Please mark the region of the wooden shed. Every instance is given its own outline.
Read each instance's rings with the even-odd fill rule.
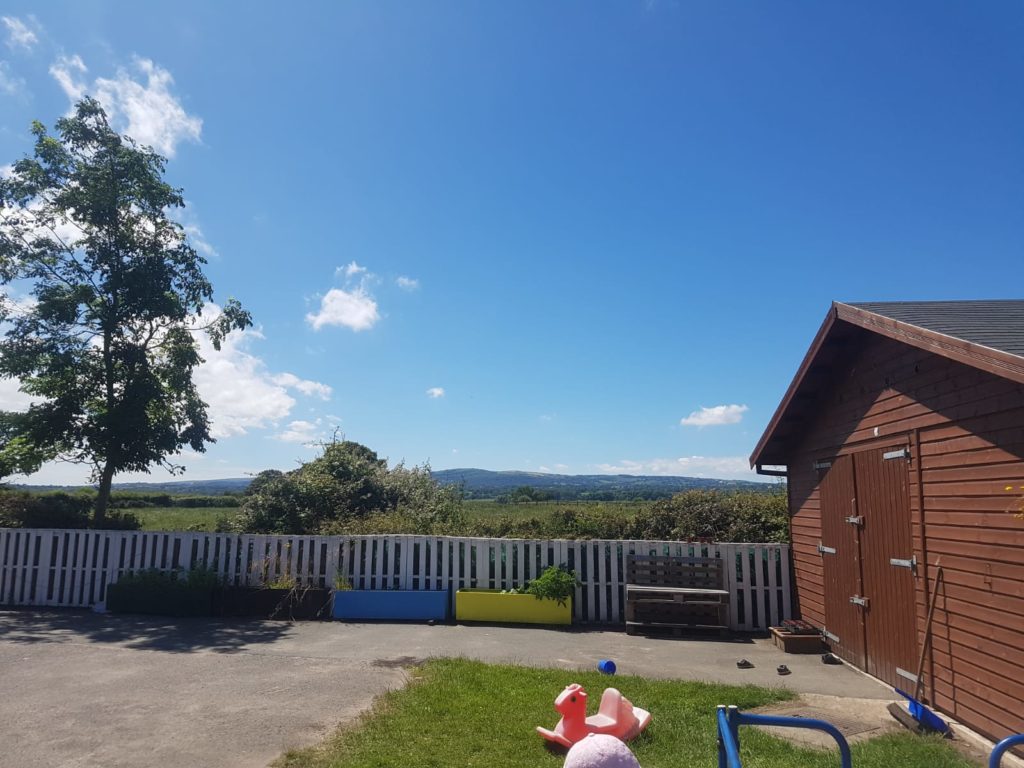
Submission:
[[[924,696],[938,709],[993,739],[1024,730],[1024,347],[1024,301],[834,303],[750,459],[760,473],[785,475],[788,482],[795,589],[801,617],[822,628],[835,654],[891,685],[913,691],[932,587],[937,585],[937,606],[922,675]]]

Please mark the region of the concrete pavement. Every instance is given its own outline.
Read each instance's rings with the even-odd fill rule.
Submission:
[[[799,692],[890,700],[890,689],[846,666],[823,666],[818,656],[783,655],[768,640],[738,641],[645,638],[616,631],[454,625],[245,622],[100,615],[75,610],[0,610],[0,768],[153,768],[176,765],[210,768],[253,768],[265,766],[287,749],[313,744],[369,706],[375,696],[404,683],[403,665],[436,656],[461,656],[488,661],[591,670],[602,657],[614,659],[621,673],[737,684],[782,685]],[[774,671],[779,663],[787,663],[793,674],[781,678]],[[754,663],[754,669],[738,670],[734,662],[743,657]]]

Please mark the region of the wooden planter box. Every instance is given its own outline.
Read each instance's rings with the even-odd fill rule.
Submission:
[[[457,621],[559,625],[571,625],[572,615],[572,602],[570,598],[562,604],[550,599],[539,599],[529,594],[513,594],[503,593],[499,590],[468,589],[456,591],[455,601]]]
[[[168,580],[166,584],[113,583],[108,586],[106,593],[106,609],[114,613],[128,613],[179,617],[196,616],[210,616],[212,612],[212,590],[192,587]]]
[[[353,620],[448,620],[448,590],[340,590],[333,593],[333,615],[334,619]]]
[[[783,631],[777,627],[770,627],[770,632],[776,646],[787,653],[802,654],[819,654],[827,650],[820,635],[812,634],[795,634]]]
[[[277,589],[253,587],[226,587],[214,590],[213,597],[213,614],[217,616],[230,617],[254,617],[270,619],[295,620],[329,619],[331,590],[315,588]]]

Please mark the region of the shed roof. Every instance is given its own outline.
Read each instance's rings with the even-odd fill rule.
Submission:
[[[1012,380],[1024,383],[1024,300],[994,300],[990,301],[968,301],[833,303],[790,385],[750,458],[751,466],[785,464],[787,440],[797,431],[814,405],[817,390],[827,382],[833,363],[841,356],[843,346],[851,336],[864,330],[876,333]]]

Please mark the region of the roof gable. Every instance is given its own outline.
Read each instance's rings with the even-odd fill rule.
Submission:
[[[750,458],[750,466],[784,463],[783,443],[802,423],[815,398],[815,390],[824,383],[833,362],[852,334],[869,331],[1024,384],[1024,301],[968,301],[954,302],[833,303],[790,385]]]

